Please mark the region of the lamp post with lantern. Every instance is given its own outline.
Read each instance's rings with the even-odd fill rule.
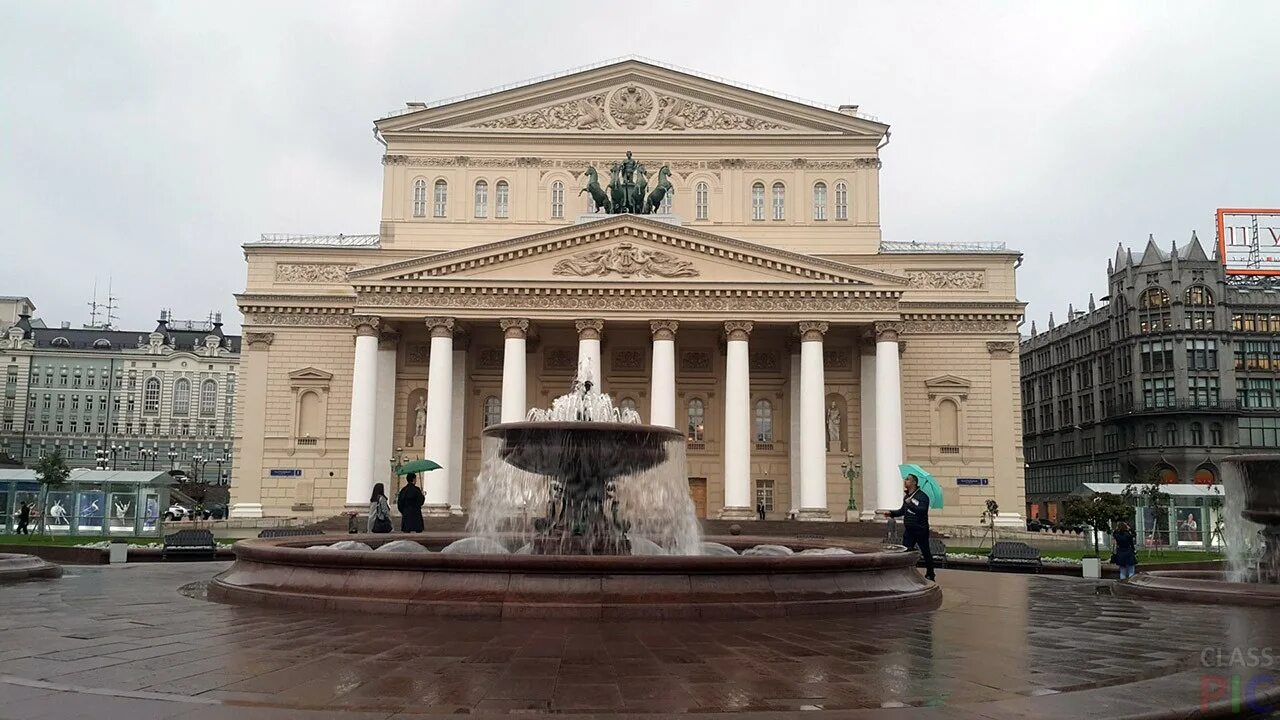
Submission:
[[[846,521],[852,521],[857,518],[858,514],[855,499],[855,484],[861,476],[862,472],[861,464],[853,461],[853,456],[851,452],[847,458],[841,465],[842,472],[849,484],[849,491],[846,510]]]

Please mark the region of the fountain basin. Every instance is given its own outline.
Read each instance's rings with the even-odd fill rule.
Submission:
[[[1114,587],[1116,594],[1154,600],[1193,602],[1214,604],[1280,608],[1280,585],[1244,582],[1233,582],[1229,573],[1217,571],[1175,570],[1158,570],[1139,573],[1130,579],[1117,583]]]
[[[918,553],[906,550],[794,540],[783,543],[796,550],[839,546],[855,551],[847,555],[797,555],[781,557],[663,556],[472,555],[432,553],[391,553],[313,549],[307,547],[336,540],[335,536],[244,540],[235,545],[236,563],[213,580],[207,592],[212,600],[295,609],[488,618],[583,618],[652,619],[743,618],[862,613],[938,606],[942,591],[915,571]],[[708,537],[738,550],[778,538]],[[460,536],[433,534],[411,538],[437,550]],[[376,546],[405,536],[359,535],[344,537]]]

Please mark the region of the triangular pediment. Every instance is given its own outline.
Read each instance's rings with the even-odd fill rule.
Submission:
[[[971,385],[970,381],[964,378],[949,374],[926,379],[925,385],[931,393],[939,393],[966,394],[969,392]]]
[[[560,285],[575,283],[687,284],[736,286],[769,284],[820,285],[856,285],[898,290],[907,284],[903,277],[781,250],[633,215],[613,215],[594,221],[509,240],[353,271],[349,277],[356,286],[457,282],[500,285],[550,283]]]
[[[407,112],[377,122],[380,131],[386,134],[419,132],[436,130],[613,132],[618,133],[826,133],[879,138],[885,134],[888,126],[852,112],[841,112],[685,72],[637,59],[627,60],[429,107],[411,105]]]
[[[295,382],[299,381],[328,382],[333,378],[333,374],[311,366],[307,366],[288,373],[288,378]]]

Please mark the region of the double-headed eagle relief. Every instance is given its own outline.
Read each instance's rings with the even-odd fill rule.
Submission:
[[[589,184],[579,192],[590,194],[597,212],[603,211],[609,214],[653,214],[662,204],[667,195],[675,192],[669,179],[671,174],[669,167],[664,165],[660,168],[651,190],[649,174],[644,166],[633,158],[632,151],[627,151],[625,159],[610,166],[610,180],[606,189],[600,185],[598,170],[593,166],[589,166],[584,170]]]

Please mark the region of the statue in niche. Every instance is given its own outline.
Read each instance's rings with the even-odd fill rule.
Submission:
[[[425,430],[427,414],[425,398],[421,398],[415,408],[415,427],[413,436],[416,438],[425,437]]]
[[[836,402],[832,401],[829,406],[827,413],[827,430],[828,450],[831,451],[839,450],[842,446],[841,437],[841,421],[840,412]]]

